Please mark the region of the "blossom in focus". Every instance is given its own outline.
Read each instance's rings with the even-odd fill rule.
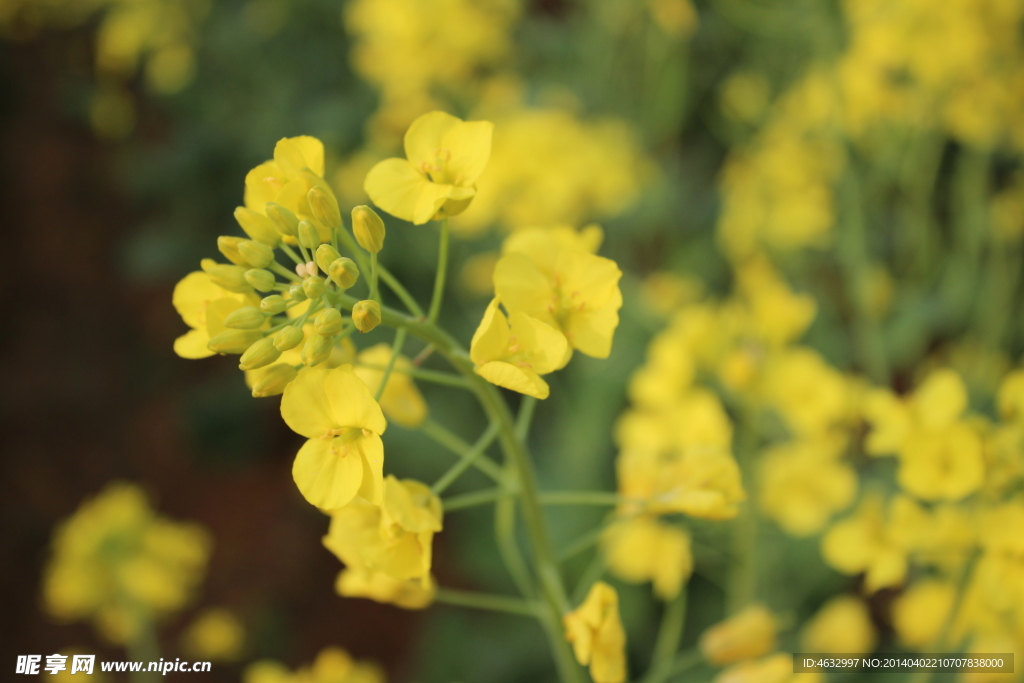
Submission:
[[[521,312],[513,312],[511,316],[506,317],[499,307],[499,301],[496,297],[489,305],[472,339],[470,355],[475,365],[475,372],[492,383],[540,399],[547,398],[550,390],[548,384],[540,376],[558,369],[564,365],[568,349],[566,339],[558,330],[539,320]]]
[[[303,368],[298,375],[285,389],[281,404],[281,414],[288,426],[308,439],[295,458],[292,473],[299,490],[310,503],[325,511],[342,508],[358,495],[368,501],[380,503],[383,493],[383,446],[380,436],[386,429],[386,421],[380,407],[365,384],[354,372],[350,364],[335,368]]]
[[[442,111],[434,111],[419,117],[409,127],[403,140],[407,159],[391,158],[377,163],[367,174],[364,186],[367,194],[375,204],[392,215],[418,225],[463,212],[476,192],[475,183],[487,165],[490,154],[493,124],[488,121],[463,121]]]
[[[599,581],[593,584],[582,604],[563,618],[566,639],[571,643],[577,660],[582,665],[589,666],[590,674],[595,683],[623,683],[627,678],[625,655],[625,634],[619,615],[618,596],[614,588],[603,582]]]

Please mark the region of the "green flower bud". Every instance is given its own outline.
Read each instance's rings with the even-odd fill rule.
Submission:
[[[315,219],[325,226],[333,229],[341,224],[341,218],[338,203],[332,191],[326,185],[316,184],[308,191],[307,196],[311,211]]]
[[[257,290],[265,292],[272,291],[276,282],[274,274],[268,270],[262,269],[250,269],[244,273],[244,278],[248,284]]]
[[[291,300],[298,302],[305,301],[307,297],[301,284],[294,284],[289,287],[289,296]]]
[[[323,272],[328,273],[330,265],[336,259],[340,258],[340,255],[334,247],[328,244],[322,244],[316,249],[315,258],[316,263]]]
[[[385,225],[380,216],[370,207],[363,205],[352,208],[352,225],[355,238],[361,247],[372,253],[377,253],[382,249],[385,236]]]
[[[208,274],[214,284],[228,291],[245,294],[252,292],[252,287],[245,281],[244,274],[248,269],[237,265],[219,264],[211,259],[202,259],[201,265],[202,270]]]
[[[259,308],[265,313],[272,315],[281,313],[287,309],[287,301],[280,295],[275,294],[263,298],[260,303]]]
[[[217,238],[217,246],[220,252],[230,261],[235,265],[244,266],[248,266],[249,264],[239,251],[238,244],[243,241],[243,238],[232,236],[221,236]]]
[[[282,235],[295,237],[298,233],[298,227],[299,219],[294,213],[285,207],[273,202],[268,202],[265,207],[266,214],[271,220],[276,230]]]
[[[280,241],[280,235],[273,222],[266,216],[245,207],[237,207],[234,213],[234,217],[242,229],[251,239],[264,244],[272,248],[276,247]]]
[[[274,396],[283,393],[285,387],[298,375],[295,367],[287,363],[279,363],[270,367],[262,373],[252,388],[252,396],[256,398]]]
[[[300,245],[308,249],[316,249],[321,242],[319,232],[315,225],[310,220],[303,220],[299,222],[298,231],[298,241]]]
[[[256,330],[265,322],[266,316],[260,309],[253,306],[247,306],[238,309],[227,315],[224,320],[224,326],[230,328],[235,329]]]
[[[306,341],[301,353],[301,357],[303,362],[306,366],[311,367],[323,362],[329,358],[333,345],[333,338],[317,334],[312,334]]]
[[[340,257],[329,264],[327,271],[331,279],[342,289],[347,289],[352,287],[358,279],[359,275],[359,270],[355,263],[350,259],[346,257]]]
[[[271,338],[263,338],[251,345],[241,356],[239,367],[242,370],[251,370],[266,366],[276,361],[282,353],[276,348]]]
[[[299,327],[292,325],[283,328],[273,337],[275,347],[281,351],[286,351],[296,347],[304,339],[304,333]]]
[[[320,312],[314,320],[314,324],[316,332],[323,335],[330,336],[338,333],[342,331],[344,324],[340,311],[334,308],[327,308]]]
[[[254,343],[262,338],[262,333],[252,330],[228,329],[211,338],[208,343],[208,349],[216,353],[223,354],[239,354],[243,353]]]
[[[313,299],[317,299],[322,296],[325,289],[325,283],[323,278],[314,275],[304,279],[302,283],[302,288],[308,298]]]
[[[363,333],[369,332],[378,326],[381,321],[381,311],[380,306],[376,301],[370,300],[365,300],[357,302],[353,308],[351,316],[356,328]]]
[[[270,264],[274,259],[274,253],[272,249],[266,245],[252,240],[243,240],[238,243],[238,251],[253,268],[264,268]]]

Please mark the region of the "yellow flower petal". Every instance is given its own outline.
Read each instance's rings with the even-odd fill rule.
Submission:
[[[552,325],[556,322],[547,308],[554,294],[549,280],[537,266],[525,255],[518,253],[503,255],[495,267],[494,278],[495,293],[509,310],[521,311]]]
[[[205,326],[205,308],[208,301],[224,297],[226,292],[213,284],[208,274],[202,271],[195,271],[187,275],[176,284],[172,296],[172,303],[175,308],[186,324],[193,328],[199,328]]]
[[[193,329],[175,340],[173,347],[176,354],[183,358],[190,359],[199,359],[216,355],[206,347],[210,338],[204,329]]]
[[[332,408],[325,389],[327,377],[331,370],[324,368],[302,368],[298,375],[285,389],[281,403],[281,414],[287,425],[294,431],[310,439],[315,439],[325,435],[329,431],[338,427],[332,419]]]
[[[364,474],[364,460],[359,451],[350,444],[342,444],[342,438],[330,439],[309,439],[299,451],[293,463],[292,474],[298,488],[307,501],[325,511],[338,509],[349,503],[356,496],[363,484]],[[379,437],[374,435],[366,439],[379,441]]]
[[[485,364],[475,369],[476,373],[493,384],[543,400],[548,397],[550,390],[548,384],[534,372],[504,362],[494,361]]]
[[[380,435],[386,430],[386,421],[379,405],[364,382],[355,375],[351,365],[344,365],[328,371],[324,388],[330,405],[330,414],[333,424],[337,427],[357,427]]]
[[[447,133],[454,128],[463,123],[460,119],[442,111],[433,111],[422,115],[411,123],[404,137],[404,146],[407,159],[415,169],[419,169],[421,163],[433,164],[435,160],[437,151],[442,148]]]
[[[287,174],[296,173],[307,168],[319,177],[324,175],[324,148],[322,142],[316,138],[309,136],[299,136],[279,140],[275,146],[274,153],[274,160],[281,169]]]
[[[458,186],[473,186],[488,164],[490,155],[494,124],[488,121],[472,121],[470,122],[461,122],[447,130],[440,145],[450,156],[447,162],[447,179]]]
[[[480,365],[503,356],[508,348],[510,332],[506,317],[499,308],[499,301],[496,297],[490,302],[472,339],[471,344],[470,356],[474,363]]]
[[[374,166],[367,175],[364,185],[364,189],[373,202],[382,209],[395,216],[418,225],[423,224],[431,220],[457,188],[450,185],[435,184],[415,169],[411,163],[402,159],[392,158],[383,160]]]
[[[617,288],[608,303],[598,310],[577,312],[570,315],[566,322],[564,332],[574,348],[587,355],[596,358],[607,358],[610,354],[615,330],[619,322],[618,311],[622,304],[621,293]]]
[[[250,170],[245,179],[244,203],[247,208],[263,213],[267,202],[275,201],[283,184],[283,173],[276,163],[272,161],[267,161]]]
[[[563,334],[551,326],[533,317],[520,312],[513,312],[509,318],[511,332],[521,346],[531,350],[530,359],[530,370],[539,375],[547,374],[563,366],[568,348],[568,342]]]

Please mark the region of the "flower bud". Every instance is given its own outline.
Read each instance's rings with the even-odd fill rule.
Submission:
[[[270,364],[276,361],[282,353],[275,347],[273,339],[269,338],[263,338],[251,345],[241,356],[240,361],[239,368],[246,371],[256,369]]]
[[[385,225],[380,216],[370,207],[363,205],[352,208],[352,225],[355,238],[361,247],[372,253],[377,253],[382,249],[385,236]]]
[[[286,351],[296,347],[304,339],[304,333],[299,327],[292,325],[283,328],[273,337],[275,347],[280,351]]]
[[[236,236],[219,236],[217,239],[217,246],[219,251],[230,261],[235,265],[244,266],[248,266],[249,264],[239,251],[238,244],[244,239]]]
[[[298,231],[298,241],[301,246],[310,249],[316,249],[321,242],[319,231],[315,225],[310,220],[303,220],[299,222]]]
[[[235,310],[228,314],[224,319],[223,323],[225,327],[236,329],[254,330],[259,328],[264,322],[266,318],[265,314],[258,308],[251,306],[247,306]]]
[[[323,184],[316,184],[307,192],[307,199],[312,213],[315,219],[325,226],[333,229],[341,224],[341,218],[338,203],[332,191]]]
[[[303,290],[307,297],[311,299],[317,299],[322,296],[325,289],[325,283],[323,278],[314,275],[306,278],[303,280],[302,285]]]
[[[344,324],[340,311],[334,308],[327,308],[319,313],[314,320],[315,329],[317,333],[328,336],[336,334],[342,331]]]
[[[285,207],[273,202],[268,202],[265,207],[266,215],[270,218],[273,225],[279,234],[293,237],[297,236],[299,219],[294,213]]]
[[[256,398],[274,396],[283,393],[285,387],[298,375],[295,367],[287,363],[279,363],[268,368],[260,376],[252,388],[252,396]]]
[[[301,353],[301,357],[303,362],[306,366],[311,367],[323,362],[330,356],[333,345],[333,338],[317,334],[312,334],[306,341]]]
[[[270,264],[274,259],[274,254],[272,249],[266,245],[252,240],[241,240],[238,244],[238,251],[253,268],[264,268]]]
[[[243,353],[255,342],[262,338],[262,333],[252,330],[228,329],[211,338],[207,346],[210,351],[221,354],[239,354]]]
[[[282,296],[275,294],[263,298],[260,303],[259,307],[262,312],[272,315],[282,313],[287,307],[287,302]]]
[[[294,284],[289,287],[289,296],[291,300],[298,302],[305,301],[307,297],[301,284]]]
[[[323,272],[328,273],[330,265],[336,259],[340,258],[340,255],[336,249],[329,244],[322,244],[316,249],[315,260],[316,263]]]
[[[369,332],[378,326],[381,321],[381,311],[380,306],[376,301],[370,300],[363,300],[354,305],[351,316],[356,327],[359,331],[364,333]]]
[[[356,265],[351,259],[344,257],[340,257],[329,264],[327,271],[331,279],[342,289],[347,289],[352,287],[358,279],[359,275],[359,271]]]
[[[273,222],[266,216],[245,207],[237,207],[234,213],[234,217],[244,232],[253,240],[272,248],[277,246],[280,240],[280,235]]]
[[[268,270],[262,269],[250,269],[245,272],[243,276],[246,282],[256,290],[265,292],[272,291],[276,282],[274,274]]]
[[[247,269],[237,265],[219,264],[211,259],[202,259],[201,267],[210,277],[214,284],[228,291],[245,294],[252,291],[252,287],[246,282],[244,275]]]

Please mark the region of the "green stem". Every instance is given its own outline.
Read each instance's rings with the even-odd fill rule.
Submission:
[[[380,303],[378,288],[378,258],[377,253],[374,252],[370,254],[370,299],[374,300]]]
[[[647,673],[643,679],[643,683],[662,683],[671,675],[684,630],[687,605],[687,586],[683,584],[680,588],[679,594],[665,605],[661,623],[653,652],[651,664]]]
[[[736,448],[736,455],[747,494],[747,499],[742,505],[739,516],[734,522],[732,540],[733,559],[728,579],[727,604],[727,614],[734,614],[751,602],[756,597],[758,580],[756,571],[757,537],[757,518],[755,512],[754,488],[756,483],[753,470],[755,452],[758,444],[756,426],[757,406],[748,404],[743,408],[739,427],[741,439]]]
[[[580,576],[575,585],[572,591],[571,598],[573,604],[579,604],[584,600],[587,593],[592,585],[602,578],[607,568],[604,555],[599,551],[594,554],[590,562]]]
[[[544,491],[539,493],[539,500],[544,505],[567,505],[590,506],[615,506],[626,503],[639,503],[640,501],[624,498],[613,492],[595,491]]]
[[[139,620],[140,626],[135,638],[127,643],[128,656],[134,661],[143,662],[143,670],[131,673],[131,683],[152,683],[161,679],[158,672],[148,672],[148,663],[158,661],[160,657],[160,651],[153,623],[148,615],[142,615]]]
[[[449,220],[446,216],[441,222],[438,257],[434,288],[426,323],[431,324],[435,323],[439,314],[443,298],[446,280],[450,233]]]
[[[407,330],[403,329],[399,329],[396,333],[391,355],[387,364],[384,370],[382,378],[375,395],[375,400],[379,401],[383,394],[404,344],[407,334]]]
[[[435,600],[437,602],[451,605],[532,617],[538,617],[538,612],[536,606],[524,600],[512,597],[441,588],[436,591]]]
[[[484,433],[472,447],[462,455],[461,459],[457,462],[433,485],[432,490],[435,495],[439,495],[476,461],[484,452],[497,436],[497,425],[491,424]]]
[[[282,241],[278,245],[285,254],[289,256],[293,261],[297,265],[304,263],[291,247],[287,244]]]
[[[519,440],[525,442],[528,434],[537,403],[537,399],[531,396],[524,396],[521,403],[519,412],[516,417],[516,422],[515,426],[516,436]]]
[[[423,317],[424,313],[422,309],[416,301],[393,275],[385,267],[378,265],[378,276],[389,287],[412,314],[418,317]]]
[[[491,503],[501,498],[514,495],[507,490],[502,488],[492,488],[458,495],[443,499],[442,502],[445,512],[449,512],[478,506]]]
[[[516,473],[517,488],[527,537],[533,554],[545,607],[542,610],[547,627],[550,644],[562,681],[574,683],[581,680],[581,671],[568,644],[559,630],[562,617],[570,608],[539,499],[537,483],[532,461],[522,441],[516,437],[515,423],[510,410],[496,387],[474,373],[474,365],[468,354],[452,337],[429,322],[413,319],[389,308],[382,306],[382,322],[392,327],[403,328],[426,343],[432,344],[466,379],[491,422],[497,424],[499,429],[499,442],[505,455],[507,466]],[[343,306],[350,308],[357,302],[353,297],[343,294],[338,297]]]
[[[518,544],[516,532],[516,512],[515,499],[510,496],[498,498],[495,503],[494,519],[495,537],[499,552],[509,574],[521,594],[528,597],[533,597],[537,592]],[[506,470],[505,475],[507,486],[511,486],[515,479],[515,472]]]
[[[682,673],[704,662],[704,657],[699,648],[694,648],[678,655],[673,662],[668,674],[669,677]]]
[[[401,367],[395,366],[392,372],[408,375],[412,378],[441,385],[464,389],[468,389],[470,384],[460,375],[412,367]],[[362,367],[377,370],[386,370],[386,365],[356,362],[356,367]]]
[[[293,282],[298,280],[297,273],[289,270],[275,261],[273,261],[268,265],[269,269]]]
[[[420,426],[420,431],[440,445],[461,458],[466,453],[471,450],[472,446],[441,425],[428,418]],[[505,484],[506,478],[501,466],[485,456],[481,455],[474,459],[473,466],[485,474],[498,484]]]

